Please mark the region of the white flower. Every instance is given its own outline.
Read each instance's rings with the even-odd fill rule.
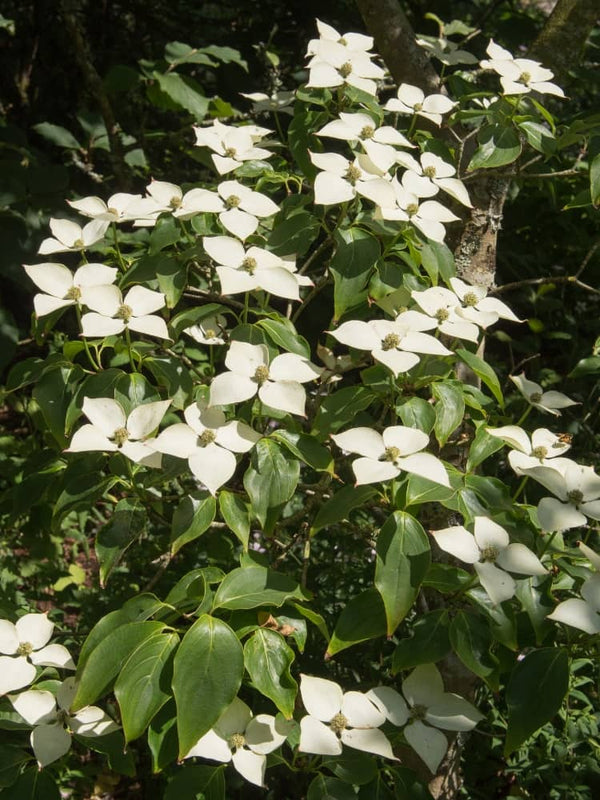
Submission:
[[[540,524],[545,531],[561,531],[586,524],[587,516],[600,521],[600,478],[591,467],[582,466],[566,458],[555,458],[546,466],[520,467],[522,474],[532,477],[557,496],[544,498],[538,504],[537,511]]]
[[[60,684],[55,697],[50,691],[32,689],[9,697],[14,708],[28,724],[34,726],[30,738],[31,745],[39,765],[42,768],[55,761],[68,752],[71,745],[72,733],[85,737],[103,736],[119,729],[118,725],[98,706],[87,706],[72,714],[69,710],[76,693],[75,678],[69,678]]]
[[[381,177],[381,172],[366,156],[361,154],[352,162],[341,155],[336,153],[314,153],[309,151],[311,161],[322,171],[317,174],[314,182],[315,202],[319,204],[328,205],[350,201],[358,194],[366,197],[378,205],[392,203],[394,195],[389,183]]]
[[[460,219],[438,201],[428,200],[421,203],[416,195],[410,192],[394,177],[389,184],[393,192],[393,196],[386,199],[386,203],[378,207],[376,216],[388,220],[394,220],[407,221],[414,225],[427,237],[435,241],[443,242],[446,232],[443,223]]]
[[[517,376],[509,376],[519,391],[532,406],[555,416],[561,416],[559,409],[579,404],[571,399],[563,393],[553,390],[544,392],[540,385],[526,378],[524,372]]]
[[[347,141],[359,141],[371,161],[379,170],[386,172],[397,160],[397,152],[395,147],[415,147],[401,133],[391,126],[384,126],[378,127],[371,117],[365,113],[346,113],[342,112],[337,120],[330,122],[317,132],[317,135],[329,137]]]
[[[225,181],[218,185],[217,190],[223,201],[219,215],[220,222],[226,229],[242,240],[254,233],[258,226],[258,219],[268,217],[278,212],[279,208],[272,200],[265,195],[252,190],[236,181]]]
[[[295,98],[295,93],[291,91],[275,91],[270,95],[261,92],[245,93],[239,93],[244,97],[252,101],[253,105],[253,114],[261,114],[275,112],[285,113],[293,117],[293,112],[292,105]]]
[[[119,289],[115,286],[97,286],[94,292],[86,295],[86,305],[94,311],[82,315],[82,335],[88,337],[103,337],[121,333],[127,328],[134,331],[168,340],[169,335],[165,321],[152,313],[165,306],[165,297],[162,293],[150,290],[142,286],[133,286],[123,298]]]
[[[523,429],[517,426],[511,425],[498,428],[486,428],[486,433],[501,439],[514,449],[508,454],[509,462],[517,474],[523,474],[522,470],[534,466],[543,466],[550,459],[561,456],[569,449],[571,437],[564,434],[559,436],[544,428],[535,430],[532,434],[531,439]]]
[[[421,291],[412,291],[411,296],[426,314],[435,319],[440,332],[452,337],[477,342],[479,338],[479,329],[477,325],[464,319],[458,315],[457,311],[461,306],[460,298],[452,291],[444,287],[437,286]]]
[[[197,756],[224,763],[231,762],[237,771],[247,780],[254,785],[263,786],[267,754],[272,752],[283,744],[289,734],[291,724],[266,714],[260,714],[254,717],[249,707],[240,698],[235,698],[218,720],[214,727],[197,742],[184,758]]]
[[[458,49],[458,45],[444,37],[440,36],[439,38],[429,37],[425,37],[417,38],[417,43],[445,65],[468,64],[477,63],[477,58],[472,54],[464,50]]]
[[[408,371],[420,361],[416,353],[441,355],[439,356],[451,355],[451,351],[446,348],[435,337],[421,332],[435,327],[435,321],[425,315],[415,311],[408,311],[399,315],[394,321],[384,320],[372,320],[368,322],[353,320],[345,322],[335,330],[327,332],[341,343],[357,349],[370,350],[374,359],[388,367],[396,377],[401,373]]]
[[[343,693],[339,685],[332,681],[302,674],[300,688],[302,699],[308,715],[300,720],[300,737],[299,750],[303,752],[326,755],[340,755],[344,744],[356,749],[382,756],[386,758],[395,759],[388,738],[378,729],[385,721],[385,716],[364,693],[353,691]]]
[[[19,618],[15,624],[7,620],[0,620],[0,660],[0,695],[22,688],[32,683],[36,675],[36,666],[51,666],[64,669],[76,669],[67,648],[58,644],[48,644],[53,633],[54,625],[45,614],[30,613]]]
[[[227,321],[224,316],[220,315],[205,317],[196,325],[183,329],[183,332],[187,334],[197,342],[201,344],[210,345],[220,345],[225,344],[225,330]]]
[[[484,329],[502,319],[517,322],[521,322],[506,304],[495,298],[487,297],[487,289],[479,285],[470,285],[458,278],[453,277],[449,280],[452,289],[459,299],[461,305],[457,310],[458,315],[470,321]]]
[[[128,458],[135,462],[144,463],[153,466],[160,460],[155,451],[146,441],[157,428],[172,400],[145,403],[134,408],[127,417],[121,404],[110,398],[94,398],[84,397],[82,407],[82,411],[92,424],[85,424],[76,431],[66,452],[82,452],[91,451],[114,452],[120,451]]]
[[[499,525],[487,517],[477,516],[474,520],[474,535],[461,526],[456,526],[431,532],[440,548],[466,563],[473,564],[482,585],[494,604],[500,603],[515,596],[516,583],[507,571],[528,575],[542,575],[548,572],[532,551],[521,543],[510,543],[508,533]]]
[[[562,89],[549,81],[554,77],[552,71],[546,68],[542,67],[540,63],[530,59],[518,58],[514,59],[510,52],[498,46],[491,39],[486,51],[491,58],[480,61],[480,66],[485,69],[492,69],[501,76],[500,81],[506,95],[519,95],[535,91],[544,94],[550,94],[560,97],[565,97]]]
[[[223,202],[216,193],[200,188],[194,188],[184,194],[180,187],[173,183],[152,180],[147,187],[148,197],[143,200],[147,203],[145,215],[139,214],[135,225],[142,226],[151,226],[155,224],[158,216],[162,213],[171,213],[174,218],[187,219],[199,213],[212,212],[220,212],[223,208]]]
[[[248,126],[227,126],[215,119],[210,128],[194,127],[196,138],[196,146],[207,146],[216,153],[211,157],[219,174],[226,174],[238,168],[246,160],[271,158],[272,152],[254,146],[254,142],[272,131],[252,125]]]
[[[353,49],[339,40],[335,41],[329,38],[322,38],[318,40],[312,40],[309,44],[309,53],[312,57],[308,64],[309,74],[308,88],[333,88],[346,84],[357,88],[371,95],[377,95],[377,81],[384,77],[384,70],[372,62],[371,55],[364,50]]]
[[[581,598],[571,598],[558,604],[555,609],[547,618],[560,622],[579,629],[591,634],[600,633],[600,572],[600,556],[582,542],[578,542],[579,547],[584,555],[589,559],[596,571],[586,578],[580,590]]]
[[[52,263],[44,263],[32,265],[22,265],[30,278],[44,293],[34,295],[34,306],[36,314],[41,317],[53,312],[58,309],[72,305],[87,305],[87,299],[93,296],[98,286],[109,285],[114,282],[118,273],[118,269],[95,263],[85,264],[77,269],[74,274],[65,265]]]
[[[420,158],[419,170],[410,169],[402,175],[402,186],[408,191],[420,197],[432,197],[441,189],[459,202],[468,207],[472,207],[467,190],[462,181],[454,177],[456,171],[452,165],[430,152],[424,152]]]
[[[220,374],[213,379],[210,389],[210,405],[228,405],[249,399],[258,393],[259,399],[268,406],[293,414],[304,416],[306,396],[302,383],[314,380],[320,375],[322,370],[314,365],[307,359],[292,353],[279,354],[270,362],[268,348],[264,344],[254,345],[233,340],[225,360],[225,366],[231,371]]]
[[[434,664],[425,664],[416,667],[402,683],[402,692],[408,703],[408,708],[398,693],[388,687],[377,687],[366,694],[394,725],[402,725],[409,719],[409,723],[404,729],[403,733],[408,743],[426,764],[432,773],[435,773],[448,748],[448,740],[437,728],[453,731],[470,731],[485,717],[473,706],[458,694],[444,692],[443,679]]]
[[[456,104],[446,96],[439,94],[433,94],[426,96],[420,88],[409,84],[402,83],[397,92],[397,99],[393,98],[386,102],[385,109],[403,114],[418,115],[428,119],[438,125],[442,123],[442,116],[452,110]]]
[[[240,241],[231,237],[230,236],[203,237],[203,245],[206,251],[218,264],[216,269],[221,285],[221,293],[225,295],[261,289],[277,296],[299,301],[299,285],[311,285],[310,279],[295,273],[295,265],[262,248],[252,246],[246,251]]]
[[[307,51],[307,55],[314,55],[323,41],[336,43],[341,47],[346,48],[348,52],[366,52],[372,49],[374,41],[372,37],[362,34],[352,32],[341,34],[333,27],[317,19],[316,23],[320,38],[310,40],[308,44]]]
[[[249,451],[261,436],[246,424],[238,421],[226,421],[225,414],[219,409],[213,407],[207,408],[205,404],[199,402],[185,408],[184,415],[187,424],[180,423],[165,428],[152,443],[153,448],[159,452],[187,459],[192,472],[209,490],[213,494],[234,474],[237,464],[234,453],[244,453]]]
[[[62,252],[83,250],[101,240],[110,224],[108,220],[95,219],[86,224],[83,228],[70,220],[51,218],[49,224],[50,229],[54,236],[43,240],[38,250],[39,254],[44,255]]]
[[[429,437],[423,431],[403,426],[392,426],[385,429],[381,434],[367,427],[357,427],[331,437],[341,449],[363,456],[352,463],[357,485],[380,482],[396,478],[403,471],[413,473],[439,484],[449,487],[450,483],[445,469],[440,461],[433,454],[419,452],[429,444]]]
[[[110,196],[107,202],[96,196],[88,196],[75,201],[67,200],[68,204],[82,215],[93,219],[104,220],[117,223],[135,220],[139,215],[143,201],[142,196],[126,193],[117,193]]]

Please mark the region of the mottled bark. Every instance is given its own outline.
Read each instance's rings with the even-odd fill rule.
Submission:
[[[552,69],[559,83],[565,79],[570,68],[579,62],[582,50],[591,30],[600,20],[600,3],[596,0],[559,0],[540,33],[527,54]]]

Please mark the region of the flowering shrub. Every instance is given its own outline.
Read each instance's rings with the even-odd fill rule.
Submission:
[[[516,161],[526,146],[545,154],[539,138],[555,139],[545,95],[563,96],[550,71],[491,42],[480,67],[501,77],[463,70],[460,94],[430,94],[404,83],[386,103],[379,100],[384,74],[369,37],[317,23],[320,36],[308,44],[308,83],[297,91],[286,142],[256,124],[227,125],[217,120],[194,129],[196,147],[207,149],[217,174],[215,185],[184,187],[152,180],[144,194],[83,198],[69,203],[86,224],[56,218],[38,253],[73,260],[25,265],[25,272],[42,293],[34,296],[37,335],[63,323],[78,334],[65,339],[58,357],[37,366],[37,400],[55,455],[57,525],[79,525],[75,512],[95,506],[103,510],[95,534],[101,581],[109,585],[120,564],[144,560],[142,534],[152,524],[158,538],[161,586],[177,564],[192,567],[163,593],[141,592],[97,620],[82,644],[75,677],[62,680],[61,670],[75,668],[63,646],[47,644],[53,630],[45,615],[16,613],[0,623],[1,689],[11,707],[10,724],[28,733],[35,760],[44,769],[66,755],[72,740],[110,755],[112,769],[132,775],[131,741],[147,739],[154,772],[165,770],[174,785],[225,798],[223,767],[228,761],[248,783],[269,787],[271,770],[301,772],[310,798],[358,796],[404,797],[417,780],[404,763],[430,778],[442,765],[452,737],[492,723],[474,697],[445,690],[445,667],[452,653],[464,674],[506,694],[508,714],[502,733],[508,755],[557,713],[567,690],[570,660],[584,634],[598,633],[598,555],[572,530],[600,517],[600,476],[565,456],[569,442],[559,430],[520,428],[529,413],[557,415],[576,402],[521,375],[511,377],[528,405],[515,425],[483,345],[489,327],[523,323],[489,286],[478,285],[459,272],[445,239],[472,207],[468,179]],[[357,531],[368,542],[365,580],[340,596],[331,633],[319,593],[320,538],[343,550],[345,530]],[[336,668],[338,653],[380,643],[378,669]],[[510,478],[486,472],[486,462],[507,443],[508,462],[523,484],[511,498]],[[201,544],[213,531],[224,533],[228,556],[214,564]],[[307,635],[328,661],[303,660]],[[12,782],[30,780],[29,755],[24,754]],[[363,751],[354,771],[342,759],[347,748]],[[524,641],[517,620],[525,616],[536,633]],[[464,144],[476,137],[480,143],[467,158]],[[538,484],[556,496],[539,498]]]

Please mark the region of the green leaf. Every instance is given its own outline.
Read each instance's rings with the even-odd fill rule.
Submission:
[[[208,732],[235,697],[240,687],[243,674],[243,654],[242,647],[235,634],[225,622],[203,614],[192,626],[185,635],[177,651],[174,662],[173,690],[177,708],[177,725],[179,740],[179,758],[183,758],[201,737]]]
[[[385,635],[387,630],[386,619],[386,609],[381,594],[373,588],[364,591],[349,601],[342,611],[338,619],[327,649],[326,658],[330,657],[341,651],[358,643],[374,638]]]
[[[116,731],[107,735],[93,737],[74,735],[75,740],[87,750],[88,749],[107,756],[108,766],[112,771],[132,777],[136,774],[135,764],[132,751],[127,751],[125,747],[125,743],[122,731]]]
[[[39,770],[37,766],[25,770],[14,784],[1,792],[2,800],[61,800],[61,794],[55,780],[47,770]]]
[[[265,318],[258,321],[256,325],[264,330],[272,341],[277,345],[289,352],[294,353],[306,358],[310,358],[310,347],[305,339],[298,334],[293,324],[288,320],[284,318],[278,320]]]
[[[467,473],[472,471],[491,455],[501,449],[505,444],[499,437],[490,435],[485,429],[485,424],[481,424],[478,429],[475,436],[470,445],[466,467]]]
[[[456,271],[453,253],[444,243],[430,241],[421,248],[421,263],[434,285],[438,284],[438,275],[447,285],[451,277],[456,277]]]
[[[445,503],[452,498],[455,492],[453,488],[447,487],[415,474],[409,474],[406,484],[405,491],[405,507],[431,502]]]
[[[275,223],[267,241],[267,249],[280,256],[295,254],[302,256],[308,251],[319,232],[320,226],[319,221],[311,214],[306,211],[300,211],[288,217],[279,218],[279,214],[275,219]]]
[[[219,493],[219,507],[221,515],[226,524],[242,544],[245,551],[248,551],[248,545],[250,529],[250,510],[247,504],[238,495],[222,489]]]
[[[188,406],[192,398],[193,384],[189,369],[183,365],[179,359],[171,357],[148,357],[144,359],[144,364],[149,370],[157,381],[158,385],[165,388],[168,396],[172,401],[172,408],[181,410]]]
[[[116,681],[114,690],[121,714],[121,719],[126,743],[141,736],[157,712],[171,697],[170,686],[172,670],[172,656],[180,640],[176,633],[162,633],[145,640],[133,651],[124,665]]]
[[[343,520],[347,520],[350,511],[361,506],[377,494],[377,490],[371,486],[355,486],[347,485],[338,491],[328,500],[322,504],[314,520],[311,530],[311,535],[324,528]]]
[[[534,149],[546,155],[551,155],[556,151],[557,147],[556,140],[552,132],[548,128],[541,124],[532,120],[526,120],[519,123],[518,127],[524,132],[528,142]]]
[[[33,390],[33,396],[39,405],[48,430],[54,437],[62,449],[67,448],[68,442],[65,433],[65,420],[67,409],[75,391],[75,385],[83,376],[83,372],[80,367],[63,365],[47,370],[37,382]]]
[[[191,78],[179,75],[173,72],[166,74],[155,72],[153,76],[161,90],[175,105],[188,111],[198,121],[202,121],[206,115],[209,105],[209,99],[205,97],[199,84]]]
[[[405,426],[419,429],[428,434],[433,430],[436,419],[436,411],[432,404],[421,398],[417,397],[413,397],[401,404],[397,405],[396,410],[402,421]]]
[[[448,633],[449,623],[449,615],[447,610],[443,609],[436,610],[419,616],[413,625],[411,637],[400,640],[393,654],[392,661],[392,670],[393,674],[427,663],[434,663],[442,659],[449,652],[450,644]]]
[[[432,392],[436,399],[435,409],[436,417],[434,429],[440,447],[445,445],[450,436],[463,421],[465,409],[465,403],[461,383],[456,381],[435,382],[432,387]]]
[[[152,758],[152,772],[156,773],[175,763],[178,758],[178,742],[176,726],[176,711],[174,701],[168,701],[153,718],[148,729],[147,739]]]
[[[252,510],[263,527],[267,528],[266,523],[269,509],[283,506],[293,495],[300,476],[300,465],[298,461],[289,457],[274,440],[267,438],[260,439],[253,449],[251,457],[251,465],[244,475],[244,486],[249,496],[252,506]]]
[[[147,518],[145,509],[141,507],[140,501],[126,498],[119,501],[115,508],[114,513],[105,525],[101,527],[96,536],[95,545],[95,550],[100,566],[100,585],[104,587],[111,572],[117,565],[128,548],[134,543],[146,526]]]
[[[77,693],[71,707],[76,711],[90,704],[107,692],[113,680],[119,673],[124,663],[135,649],[147,639],[163,630],[166,625],[156,621],[143,621],[126,623],[109,632],[94,648],[87,657],[82,666],[80,661],[76,676],[78,681]]]
[[[223,765],[216,766],[185,764],[177,768],[177,772],[171,777],[162,800],[225,800],[225,781]]]
[[[506,699],[508,707],[508,724],[504,752],[506,756],[513,752],[544,724],[552,719],[558,711],[568,690],[569,678],[569,665],[567,649],[550,647],[532,651],[521,661],[517,662],[511,674],[506,693]]]
[[[429,540],[425,531],[418,521],[405,512],[396,511],[384,524],[377,538],[376,547],[376,566],[374,583],[383,600],[387,622],[387,633],[390,637],[412,606],[431,561]]]
[[[32,126],[35,131],[44,138],[57,146],[69,149],[78,150],[83,150],[82,146],[68,130],[60,126],[52,124],[47,122],[43,122]]]
[[[28,752],[20,748],[3,743],[0,747],[0,788],[11,786],[17,779],[21,770],[21,765],[30,760],[32,756]]]
[[[281,713],[289,720],[293,715],[295,702],[298,688],[297,684],[290,672],[290,667],[295,658],[294,653],[279,633],[267,628],[259,628],[247,641],[244,647],[244,663],[255,688],[265,696],[272,700]]]
[[[592,204],[596,206],[600,205],[600,153],[598,153],[591,162],[590,167],[590,189]]]
[[[514,162],[520,155],[522,147],[519,137],[514,128],[498,124],[481,127],[478,137],[479,145],[468,166],[468,172],[480,168],[494,168]]]
[[[216,513],[216,500],[209,492],[198,492],[184,497],[178,505],[173,515],[171,530],[171,554],[175,555],[184,545],[198,538],[209,528],[213,521]]]
[[[233,570],[226,575],[216,592],[214,600],[214,609],[221,608],[232,610],[247,609],[263,606],[282,606],[288,599],[305,600],[306,594],[299,584],[292,578],[286,575],[267,568],[258,566],[241,567]]]
[[[582,377],[587,375],[600,373],[600,356],[591,356],[580,360],[568,376],[570,378]]]
[[[75,462],[68,466],[63,475],[63,484],[64,488],[60,493],[54,505],[53,512],[53,526],[58,527],[65,516],[72,511],[80,509],[89,510],[94,504],[99,499],[118,481],[117,477],[104,477],[97,471],[92,473],[86,472],[81,473],[81,466]]]
[[[473,581],[473,576],[465,570],[448,564],[436,563],[432,563],[423,581],[423,586],[433,588],[442,593],[448,593],[453,594],[460,591]]]
[[[312,781],[309,786],[307,791],[306,800],[356,800],[356,796],[351,785],[337,778],[318,774]]]
[[[474,354],[464,349],[457,349],[456,354],[483,382],[489,389],[502,408],[504,405],[504,400],[499,380],[494,371],[485,361]]]
[[[343,230],[337,229],[334,235],[336,249],[329,268],[334,280],[334,319],[338,320],[346,310],[353,308],[360,304],[366,299],[367,293],[366,289],[370,275],[380,254],[380,247],[378,239],[357,226]]]
[[[449,635],[453,650],[467,668],[476,675],[488,680],[497,667],[497,660],[491,655],[490,650],[493,642],[489,623],[479,615],[468,611],[458,611],[450,626]]]
[[[330,757],[324,757],[322,762],[323,766],[332,771],[336,777],[348,784],[363,785],[367,784],[374,780],[378,773],[376,760],[372,755],[351,748],[350,750],[344,750],[340,756]]]
[[[313,432],[317,433],[324,437],[335,432],[349,422],[353,421],[358,413],[368,407],[376,399],[376,395],[370,390],[365,387],[345,387],[328,396],[320,406],[315,420]]]
[[[282,443],[289,451],[299,459],[317,471],[323,471],[332,472],[334,466],[331,452],[313,437],[307,434],[293,432],[283,429],[274,432],[271,437]]]

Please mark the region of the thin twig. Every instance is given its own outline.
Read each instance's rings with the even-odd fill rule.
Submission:
[[[490,291],[490,294],[499,294],[529,285],[560,284],[571,284],[592,293],[600,295],[600,290],[581,281],[574,275],[569,276],[547,277],[531,279],[526,279],[505,284]]]

